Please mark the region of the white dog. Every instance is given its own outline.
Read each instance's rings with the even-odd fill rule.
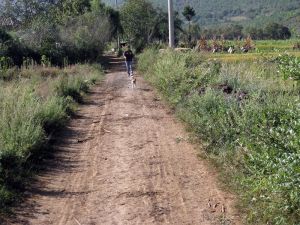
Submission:
[[[130,77],[131,81],[132,88],[135,88],[136,86],[136,79],[133,75]]]

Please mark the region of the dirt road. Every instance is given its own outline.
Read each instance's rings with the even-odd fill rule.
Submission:
[[[187,141],[188,135],[166,106],[159,100],[151,88],[141,77],[137,77],[137,89],[131,90],[129,80],[124,72],[114,70],[109,73],[101,84],[94,87],[84,105],[81,106],[77,115],[58,136],[55,146],[57,152],[54,159],[50,160],[47,171],[38,176],[37,180],[27,192],[28,200],[16,210],[16,218],[9,222],[14,224],[61,225],[144,225],[161,224],[186,225],[238,224],[239,218],[233,207],[233,197],[219,188],[215,173],[206,162],[199,160],[195,147]],[[115,68],[117,67],[117,59],[111,61],[116,63]]]

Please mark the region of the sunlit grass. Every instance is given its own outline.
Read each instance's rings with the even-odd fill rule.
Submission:
[[[271,52],[269,53],[238,53],[234,54],[220,53],[210,53],[204,54],[204,58],[205,57],[208,59],[214,59],[219,60],[223,62],[244,62],[248,61],[251,62],[268,59],[269,58],[270,59],[278,56],[281,53],[275,52]],[[300,51],[287,51],[283,53],[285,53],[299,57],[300,57]]]
[[[228,177],[228,185],[238,193],[244,206],[243,210],[247,213],[246,222],[257,225],[269,224],[284,225],[298,225],[300,220],[300,194],[299,190],[300,152],[300,107],[299,90],[295,88],[295,81],[290,79],[286,80],[278,71],[278,65],[275,59],[280,53],[270,53],[266,56],[258,53],[234,54],[183,53],[168,51],[161,54],[152,50],[144,52],[139,59],[139,68],[145,76],[160,92],[165,98],[176,110],[177,114],[188,126],[201,141],[202,147],[213,161],[222,169],[224,177]]]
[[[103,76],[103,71],[100,66],[94,65],[77,65],[62,69],[49,67],[45,68],[37,66],[37,67],[18,69],[9,72],[9,76],[5,76],[5,81],[0,79],[0,209],[14,201],[15,197],[14,193],[24,186],[30,170],[33,166],[32,159],[40,155],[45,144],[46,139],[48,135],[64,125],[73,109],[76,101],[80,101],[91,85]]]

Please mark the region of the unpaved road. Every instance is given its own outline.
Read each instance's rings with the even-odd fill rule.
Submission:
[[[76,117],[70,121],[69,126],[58,135],[55,146],[57,152],[54,159],[48,161],[49,168],[40,174],[27,192],[28,200],[16,209],[15,218],[6,223],[12,224],[63,225],[144,225],[161,224],[186,225],[239,224],[240,219],[233,207],[233,196],[221,190],[218,184],[215,173],[206,162],[198,159],[195,147],[187,141],[188,135],[169,110],[156,96],[152,89],[141,77],[137,77],[137,88],[132,90],[126,74],[117,70],[118,59],[112,59],[116,64],[101,84],[94,87],[84,105],[80,107]],[[226,212],[221,212],[223,204]]]

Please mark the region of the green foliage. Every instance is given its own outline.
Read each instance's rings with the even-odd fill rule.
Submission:
[[[3,56],[1,57],[0,55],[0,78],[3,78],[1,79],[5,78],[6,71],[13,66],[13,62],[12,62],[11,58]]]
[[[57,95],[53,95],[55,96],[49,96],[42,104],[42,106],[37,117],[40,119],[44,129],[47,133],[49,133],[62,127],[65,123],[68,117],[67,113],[69,112],[70,104],[72,103],[72,99],[64,98]]]
[[[64,76],[58,79],[56,86],[55,84],[55,89],[59,96],[66,97],[70,96],[71,97],[77,101],[80,102],[82,101],[82,97],[81,92],[83,91],[87,91],[88,89],[88,83],[84,82],[83,78],[80,77]]]
[[[67,64],[74,64],[84,62],[96,62],[102,53],[107,42],[111,40],[112,36],[116,35],[117,31],[122,31],[120,24],[119,13],[111,7],[107,7],[99,1],[81,0],[72,1],[68,0],[58,1],[40,1],[30,0],[31,7],[28,1],[20,0],[20,5],[13,1],[12,3],[6,2],[3,7],[7,10],[11,7],[14,9],[26,3],[26,7],[19,10],[34,10],[33,15],[23,20],[18,15],[13,14],[22,26],[12,26],[14,38],[0,28],[0,57],[4,56],[12,59],[14,65],[21,67],[23,63],[23,58],[30,58],[39,64],[44,54],[52,65],[63,67]],[[37,11],[36,7],[40,8]]]
[[[278,63],[281,74],[282,72],[283,77],[286,81],[288,79],[292,79],[295,80],[300,86],[300,58],[290,55],[285,54],[277,58]]]
[[[196,14],[194,9],[191,6],[187,5],[183,10],[182,14],[188,22],[189,23],[188,32],[188,41],[190,48],[191,46],[191,38],[192,40],[191,33],[191,21]]]
[[[21,79],[5,82],[0,87],[0,208],[4,207],[13,202],[16,197],[15,193],[23,188],[34,164],[34,159],[40,156],[47,143],[47,136],[65,124],[72,109],[75,100],[81,99],[84,92],[103,74],[101,68],[95,65],[87,66],[82,65],[67,68],[59,71],[59,76],[50,76],[41,75],[45,72],[45,68],[37,67],[32,70],[38,75],[28,75],[25,79]],[[57,72],[58,68],[52,68],[53,75]],[[48,67],[49,74],[51,73]],[[29,70],[25,68],[22,70]]]
[[[81,15],[88,11],[90,9],[91,5],[91,1],[89,0],[63,0],[61,4],[62,6],[62,11],[64,16],[69,16],[71,17]]]
[[[261,26],[272,22],[281,23],[287,25],[292,29],[296,29],[298,33],[300,32],[299,21],[299,0],[269,0],[265,1],[257,0],[252,1],[244,0],[220,0],[216,1],[196,0],[191,0],[187,3],[194,8],[196,14],[195,19],[201,26],[210,27],[219,26],[223,27],[228,25],[230,23],[237,23],[242,25],[245,27],[252,27],[261,28]],[[166,11],[167,9],[167,1],[155,0],[151,0],[154,6],[160,7]],[[174,1],[175,10],[181,12],[183,9],[186,1],[178,0]],[[112,0],[103,0],[104,3],[114,5],[116,1]],[[124,0],[119,0],[119,5],[126,1]]]
[[[33,18],[34,18],[38,15],[47,13],[49,10],[50,12],[55,5],[56,7],[57,1],[49,0],[42,0],[44,1],[36,0],[20,0],[10,1],[6,0],[4,1],[0,1],[0,27],[10,29],[15,28],[20,26],[24,26],[29,25]]]
[[[185,18],[187,21],[191,21],[196,14],[195,11],[191,6],[188,5],[184,7],[182,14]]]
[[[22,180],[22,176],[24,175],[23,167],[31,152],[40,147],[45,136],[42,126],[38,117],[37,116],[41,108],[41,104],[36,95],[32,91],[31,87],[14,86],[10,88],[2,88],[1,93],[1,106],[0,115],[1,119],[0,126],[0,168],[1,172],[0,179],[0,184],[14,187],[19,186]]]
[[[21,66],[23,62],[23,58],[28,58],[26,57],[35,58],[35,52],[13,39],[13,37],[3,30],[0,29],[0,55],[2,67],[8,69],[7,67],[14,66],[12,65]],[[1,71],[1,67],[0,65],[0,69]]]
[[[132,40],[132,44],[138,51],[145,47],[145,46],[150,40],[151,33],[154,29],[157,23],[157,15],[155,10],[151,3],[147,0],[129,0],[122,6],[121,11],[121,24],[124,29],[124,33],[128,38]]]
[[[138,52],[139,52],[148,45],[155,43],[159,41],[167,41],[168,37],[168,14],[160,9],[155,9],[151,2],[147,0],[128,0],[122,7],[120,11],[121,24],[123,29],[124,36],[136,50]],[[175,27],[176,35],[181,30],[181,26],[182,22],[177,13],[175,16]]]
[[[110,31],[111,29],[108,19],[105,15],[94,12],[89,12],[78,17],[70,19],[66,22],[65,26],[61,27],[61,37],[62,41],[66,43],[66,46],[74,46],[79,52],[81,58],[87,60],[94,62],[99,57],[103,50],[106,43],[109,41],[111,33]]]
[[[281,25],[277,23],[269,23],[265,28],[265,32],[268,39],[276,39],[274,40],[283,39],[289,39],[291,37],[291,33],[288,27]]]
[[[300,104],[298,92],[294,91],[292,81],[284,81],[276,76],[276,63],[265,62],[261,65],[250,63],[221,64],[216,61],[206,61],[204,57],[191,53],[187,54],[171,52],[166,52],[159,54],[153,50],[147,50],[139,58],[139,68],[146,73],[146,78],[153,83],[171,105],[175,107],[179,116],[183,119],[201,140],[210,156],[233,178],[230,182],[240,195],[244,203],[248,222],[256,224],[297,225],[300,220],[299,184],[300,136]]]

